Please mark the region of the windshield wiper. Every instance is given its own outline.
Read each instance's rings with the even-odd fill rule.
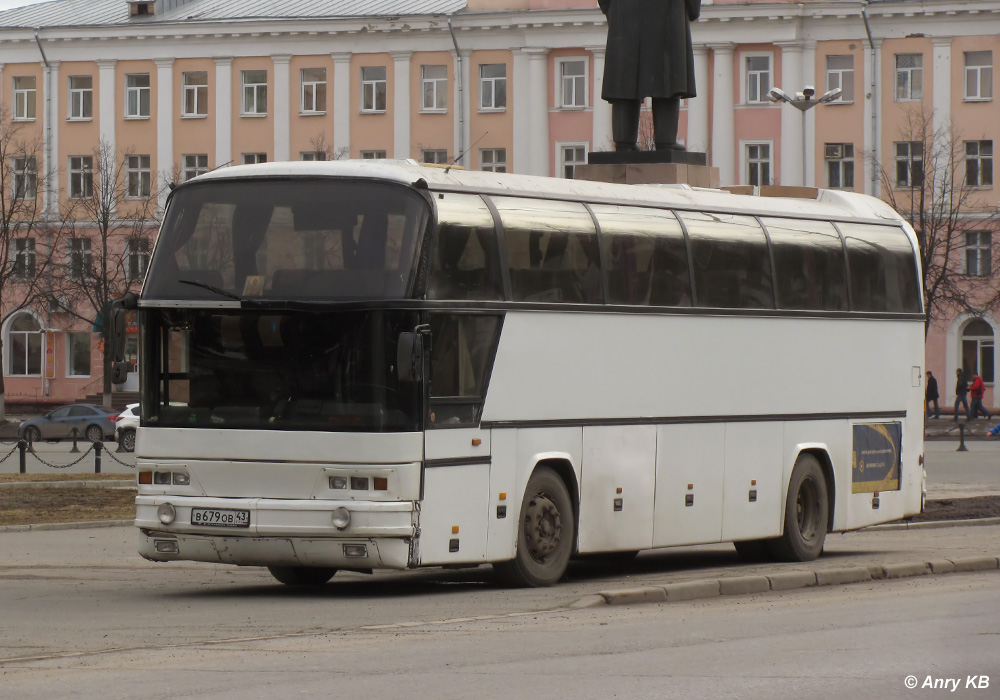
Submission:
[[[244,301],[241,297],[233,293],[215,286],[199,281],[182,279],[178,279],[178,282],[181,283],[198,287],[203,288],[229,298],[239,301]]]

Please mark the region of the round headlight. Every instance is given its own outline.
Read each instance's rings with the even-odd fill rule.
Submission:
[[[169,503],[165,503],[158,506],[157,513],[160,522],[166,525],[172,523],[176,517],[176,511],[173,505]]]
[[[346,529],[350,524],[351,518],[350,511],[344,507],[339,507],[332,512],[332,522],[335,527],[341,530]]]

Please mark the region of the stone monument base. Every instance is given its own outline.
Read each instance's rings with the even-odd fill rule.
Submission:
[[[661,163],[633,163],[577,165],[574,170],[574,179],[621,184],[686,184],[692,187],[718,188],[720,183],[718,168],[705,165],[696,165],[681,163]]]
[[[588,163],[596,165],[615,164],[638,164],[671,163],[706,166],[707,162],[707,154],[703,152],[668,149],[663,150],[641,151],[601,151],[588,153]]]

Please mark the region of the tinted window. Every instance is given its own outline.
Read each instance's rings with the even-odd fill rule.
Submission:
[[[73,406],[70,410],[69,414],[71,417],[90,416],[95,415],[97,412],[93,409],[83,406]]]
[[[493,218],[486,204],[477,196],[457,194],[442,194],[435,200],[438,212],[438,227],[432,249],[427,294],[427,299],[455,299],[498,300],[503,298],[502,280]]]
[[[500,213],[505,232],[508,266],[511,278],[513,299],[517,301],[583,303],[602,303],[602,297],[597,236],[593,221],[583,205],[576,203],[498,197],[493,200]]]
[[[697,304],[704,307],[769,309],[774,307],[772,276],[766,238],[762,229],[753,217],[725,214],[693,213],[685,212],[680,215],[688,229],[693,261]]]
[[[490,369],[490,363],[500,325],[500,315],[438,314],[431,313],[430,320],[433,341],[431,352],[431,382],[430,386],[431,406],[430,424],[437,426],[478,422]]]
[[[762,219],[771,240],[774,260],[778,307],[783,309],[802,310],[848,310],[848,303],[845,255],[840,235],[834,226],[828,222],[806,221],[787,219]]]
[[[909,239],[902,229],[896,227],[856,224],[841,224],[840,228],[845,236],[851,281],[853,309],[858,311],[921,312],[921,294],[913,248]]]
[[[691,306],[690,279],[687,250],[682,228],[672,213],[668,211],[641,208],[595,205],[592,209],[600,225],[607,269],[609,304]]]

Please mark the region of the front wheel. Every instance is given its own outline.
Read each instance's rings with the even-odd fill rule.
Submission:
[[[120,437],[120,443],[123,449],[127,452],[133,452],[135,448],[136,432],[135,430],[125,430]]]
[[[87,427],[85,434],[86,439],[90,442],[103,442],[104,437],[104,433],[100,426],[92,425]]]
[[[568,491],[562,479],[550,467],[538,467],[529,479],[522,503],[516,545],[516,554],[514,560],[494,563],[494,569],[504,583],[518,587],[539,587],[552,585],[559,581],[565,573],[575,541],[575,521],[572,502]]]
[[[24,432],[24,439],[29,443],[33,443],[37,442],[41,440],[41,433],[38,427],[32,426],[28,426]]]
[[[291,586],[314,587],[324,586],[338,571],[334,568],[312,567],[285,567],[276,566],[267,567],[272,576],[281,583]]]
[[[774,558],[783,561],[810,561],[816,559],[822,552],[828,525],[829,506],[827,484],[818,460],[813,455],[803,454],[797,460],[791,476],[787,493],[783,533],[781,537],[769,541],[769,549]]]

